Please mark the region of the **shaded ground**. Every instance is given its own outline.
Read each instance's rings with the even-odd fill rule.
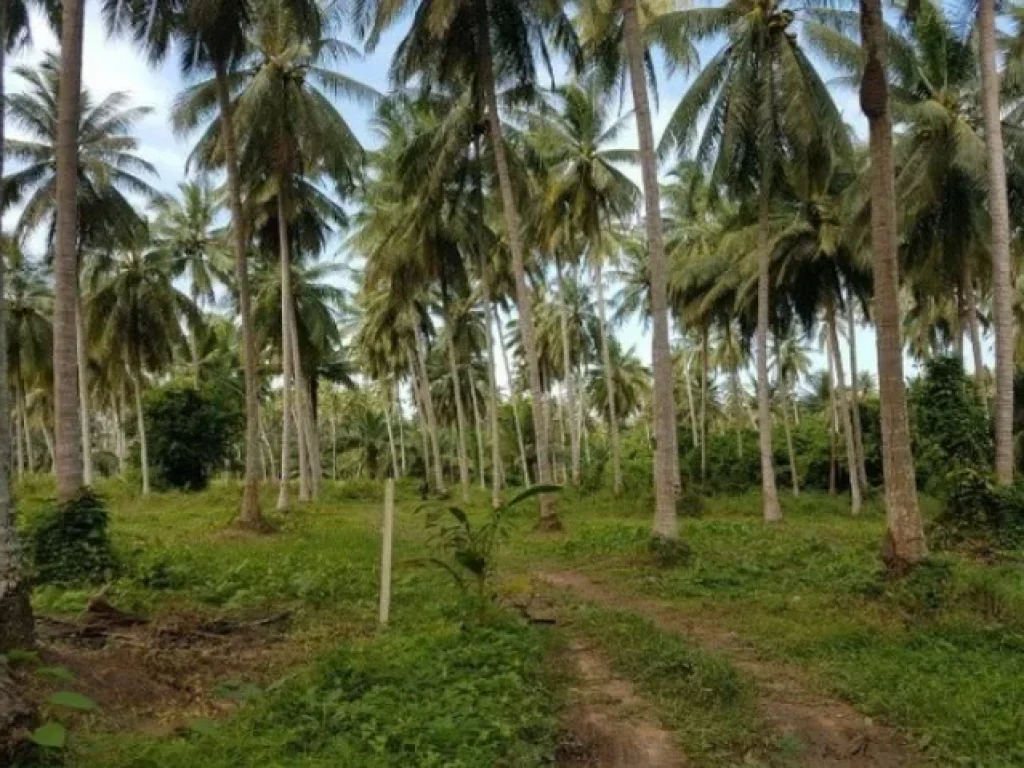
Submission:
[[[664,602],[620,593],[575,571],[550,571],[536,574],[540,580],[559,589],[571,590],[578,597],[605,607],[637,613],[647,617],[663,630],[682,633],[711,650],[725,654],[739,670],[755,683],[758,691],[758,706],[761,716],[772,729],[799,741],[801,748],[801,764],[820,768],[909,768],[927,763],[908,743],[892,730],[858,713],[851,705],[814,689],[798,669],[790,665],[761,658],[733,632],[703,617],[680,615],[677,609]]]

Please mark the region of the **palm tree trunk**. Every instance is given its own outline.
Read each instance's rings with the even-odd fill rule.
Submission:
[[[397,479],[398,475],[398,456],[394,436],[392,421],[392,408],[385,408],[385,417],[391,462],[391,468],[390,477]]]
[[[828,400],[829,446],[830,451],[829,464],[829,495],[835,495],[837,491],[837,448],[838,412],[836,402],[836,389],[834,373],[834,365],[831,345],[826,343],[826,355],[829,393]]]
[[[975,386],[979,397],[987,414],[989,409],[984,380],[985,372],[982,343],[978,317],[977,296],[975,292],[972,269],[968,260],[964,262],[964,289],[966,301],[967,326],[969,331],[972,350]]]
[[[696,414],[696,408],[691,385],[690,366],[691,360],[684,351],[683,370],[683,381],[686,393],[689,417],[691,428],[691,436],[693,448],[697,448],[699,443],[699,429]]]
[[[443,473],[444,469],[441,459],[438,429],[426,364],[425,341],[417,330],[415,345],[415,352],[420,374],[420,394],[426,415],[435,474],[436,492],[441,495],[445,495],[446,491]]]
[[[271,477],[278,477],[276,465],[273,457],[274,451],[265,427],[262,408],[258,417],[258,423],[260,439],[265,449],[265,453],[269,464],[269,472],[266,471],[268,467],[264,466],[264,475]]]
[[[404,476],[407,471],[407,464],[406,445],[404,435],[404,415],[401,403],[401,390],[399,381],[396,375],[394,391],[395,399],[395,407],[397,411],[397,418],[399,429],[399,440],[401,461],[400,470],[400,476]]]
[[[294,390],[291,402],[292,406],[292,418],[296,437],[299,487],[298,498],[300,503],[309,501],[311,497],[310,490],[310,478],[308,454],[305,431],[305,425],[297,403],[302,384],[301,378],[295,377],[293,381]]]
[[[765,161],[765,169],[762,173],[758,222],[758,277],[756,342],[757,346],[757,377],[758,425],[762,488],[763,515],[766,522],[777,522],[782,517],[777,494],[773,457],[771,409],[768,374],[768,344],[770,303],[770,224],[771,182],[769,164]]]
[[[198,388],[200,381],[200,365],[199,344],[196,324],[190,320],[189,323],[189,346],[192,359],[193,377],[193,383]],[[199,292],[193,279],[191,289],[193,306],[198,307],[200,299]]]
[[[654,486],[656,506],[653,523],[653,535],[673,540],[678,537],[678,523],[675,504],[677,491],[673,466],[679,464],[673,453],[674,445],[675,413],[671,354],[668,323],[667,271],[661,220],[660,193],[644,61],[644,52],[639,19],[638,0],[623,0],[624,38],[639,141],[641,172],[644,193],[646,229],[649,253],[652,324],[652,363],[654,371],[653,405],[656,449]]]
[[[462,499],[465,503],[469,501],[470,477],[467,444],[467,426],[462,397],[462,389],[458,370],[457,355],[454,342],[454,324],[446,317],[447,326],[445,335],[446,339],[446,349],[449,367],[449,372],[453,386],[456,410],[456,419],[458,450],[458,461]]]
[[[701,349],[701,394],[700,433],[701,467],[701,475],[702,485],[707,483],[707,412],[708,390],[708,354],[709,330],[706,325],[702,328]]]
[[[0,421],[0,653],[34,647],[34,621],[30,601],[30,587],[20,560],[20,542],[14,519],[14,510],[11,496],[9,470],[10,466],[10,426],[5,415]],[[0,383],[0,414],[9,414],[8,392],[6,311],[0,311]],[[5,45],[0,41],[0,104],[4,98]],[[6,310],[4,260],[0,258],[0,309]],[[4,113],[0,109],[0,178],[3,178],[4,136]],[[0,29],[6,29],[6,2],[0,9]]]
[[[78,139],[80,109],[84,12],[84,0],[67,0],[62,3],[61,60],[56,157],[56,186],[57,224],[54,272],[55,281],[53,321],[54,388],[57,492],[60,502],[70,501],[79,494],[84,484],[82,457],[82,436],[79,400],[76,342],[76,297],[79,293],[78,266]]]
[[[842,356],[840,350],[834,309],[830,304],[827,308],[827,326],[828,341],[835,366],[837,384],[836,388],[845,439],[851,496],[851,513],[855,515],[859,514],[861,510],[861,487],[858,472],[856,448],[850,404],[847,398]]]
[[[142,478],[142,492],[144,496],[150,494],[150,482],[148,458],[148,447],[141,391],[141,367],[137,366],[131,377],[133,386],[140,450],[140,459]]]
[[[864,449],[862,424],[859,406],[860,401],[859,371],[857,362],[856,341],[856,326],[854,305],[852,294],[847,299],[847,323],[849,331],[849,351],[851,371],[850,377],[851,385],[851,403],[857,459],[858,476],[861,485],[862,495],[870,490],[866,472],[866,458]]]
[[[118,462],[118,467],[119,475],[123,477],[125,468],[123,435],[124,427],[122,417],[121,401],[119,394],[115,391],[113,398],[114,442],[114,452]]]
[[[861,106],[868,120],[871,161],[871,217],[873,264],[877,326],[876,336],[881,406],[883,466],[888,528],[885,550],[889,566],[899,571],[915,564],[928,555],[918,503],[908,423],[900,329],[894,176],[892,152],[892,129],[885,64],[885,24],[880,0],[860,0],[861,34],[865,63],[860,96]]]
[[[531,487],[531,478],[522,427],[518,407],[518,400],[512,370],[510,365],[500,313],[496,311],[495,315],[499,344],[502,352],[503,362],[509,387],[513,418],[522,467],[525,487]]]
[[[20,382],[16,381],[14,395],[15,407],[13,411],[5,415],[9,422],[13,422],[13,432],[16,460],[16,474],[19,479],[23,478],[25,471],[25,460],[22,435],[23,431],[22,406],[21,389]]]
[[[793,440],[786,409],[787,405],[786,401],[787,395],[783,394],[783,399],[781,411],[782,420],[787,444],[787,449],[791,474],[792,492],[794,497],[798,497],[800,493],[799,476]]]
[[[83,468],[83,484],[90,487],[93,483],[91,415],[89,396],[89,372],[88,367],[87,332],[82,301],[82,292],[78,291],[75,298],[76,344],[76,361],[78,372],[79,411],[81,418],[82,454]]]
[[[564,277],[561,259],[556,257],[555,261],[559,288],[559,319],[567,403],[567,408],[573,416],[569,424],[571,479],[572,485],[578,488],[580,481],[580,436],[576,426],[576,415],[577,406],[575,379],[569,337],[569,331],[568,308],[566,299]]]
[[[42,432],[50,463],[50,471],[51,473],[55,472],[56,463],[55,448],[53,436],[49,428],[48,428],[45,423],[42,426]]]
[[[538,481],[543,486],[551,483],[551,469],[549,459],[549,431],[535,338],[535,331],[530,291],[527,286],[519,218],[510,174],[496,92],[493,60],[490,45],[490,27],[488,2],[477,2],[477,20],[478,40],[481,50],[480,74],[486,102],[488,120],[512,261],[521,336],[527,364],[534,421],[536,457]],[[538,528],[542,530],[556,530],[561,528],[553,497],[542,493],[539,498],[539,515]]]
[[[282,376],[281,401],[282,417],[281,452],[281,472],[276,509],[281,512],[287,511],[290,505],[289,492],[291,449],[291,434],[293,427],[292,387],[294,380],[294,358],[291,353],[291,335],[290,330],[291,314],[288,310],[288,298],[291,294],[291,278],[287,248],[286,225],[283,218],[279,217],[280,256],[281,284],[281,346]],[[298,452],[301,463],[302,446],[300,438],[298,442]],[[300,469],[300,484],[304,483],[303,474]]]
[[[1009,218],[1006,175],[999,96],[1000,86],[996,58],[995,0],[979,0],[978,13],[982,106],[985,129],[989,190],[989,206],[992,230],[992,278],[996,357],[996,398],[995,409],[996,471],[999,482],[1005,484],[1012,483],[1015,467],[1013,433],[1013,402],[1015,331],[1013,309],[1013,279],[1009,240]]]
[[[322,474],[319,440],[317,428],[313,415],[311,384],[304,374],[300,356],[294,302],[289,302],[288,310],[292,316],[290,324],[292,364],[295,376],[296,394],[294,399],[296,411],[297,436],[300,441],[300,446],[305,452],[305,474],[307,486],[307,494],[299,497],[305,500],[316,499]],[[315,375],[315,371],[309,375]]]
[[[611,447],[613,474],[613,493],[618,496],[622,491],[621,446],[615,400],[614,375],[611,362],[605,299],[602,261],[599,258],[595,266],[595,279],[597,294],[600,343],[606,385],[609,422],[609,434]]]
[[[484,432],[479,410],[478,401],[474,380],[472,374],[472,368],[471,365],[467,367],[467,376],[469,387],[470,397],[474,420],[474,431],[476,436],[477,450],[477,460],[479,481],[481,489],[486,489],[487,484],[486,479],[485,453],[484,450]]]
[[[492,508],[498,508],[501,503],[500,493],[503,476],[503,464],[501,454],[501,434],[498,415],[498,392],[492,321],[492,307],[486,273],[481,273],[485,287],[484,302],[486,334],[486,340],[488,351],[488,383],[487,414],[490,426],[491,456],[492,475],[491,480],[491,498]],[[482,258],[481,265],[485,270],[485,263]]]
[[[120,438],[119,471],[120,476],[124,477],[127,471],[128,447],[127,431],[128,413],[128,396],[126,391],[124,379],[122,377],[119,387],[119,395],[118,402],[120,429],[119,440]]]
[[[244,526],[257,529],[265,529],[259,501],[259,449],[257,356],[251,306],[251,297],[247,261],[248,240],[247,225],[244,214],[233,115],[226,62],[218,61],[215,68],[217,97],[222,126],[222,133],[232,224],[232,232],[242,340],[241,354],[244,374],[245,400],[245,466],[244,487],[240,507],[239,522]],[[282,486],[287,484],[287,474],[282,466]]]

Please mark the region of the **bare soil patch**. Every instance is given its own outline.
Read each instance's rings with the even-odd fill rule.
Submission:
[[[670,733],[659,724],[651,706],[636,692],[630,681],[616,676],[597,649],[584,639],[575,639],[565,651],[563,662],[571,668],[576,681],[570,690],[571,705],[565,725],[567,736],[559,748],[557,765],[563,768],[676,768],[688,765]]]
[[[802,745],[801,764],[818,768],[910,768],[928,763],[904,738],[893,730],[863,715],[848,703],[817,690],[799,669],[783,662],[763,658],[736,634],[708,617],[680,614],[678,609],[665,602],[621,593],[578,572],[570,571],[536,573],[538,580],[555,587],[569,590],[581,598],[608,608],[642,614],[664,630],[684,634],[708,649],[725,654],[757,686],[759,711],[768,725],[778,733],[795,738]]]

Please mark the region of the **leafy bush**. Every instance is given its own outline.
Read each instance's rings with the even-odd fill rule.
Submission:
[[[39,512],[27,527],[27,547],[34,570],[35,580],[39,583],[64,584],[101,582],[110,578],[118,569],[118,561],[110,541],[108,530],[108,511],[101,499],[86,489],[75,499],[63,504],[51,504]]]
[[[947,480],[948,490],[944,507],[935,521],[937,538],[941,544],[954,545],[973,540],[1005,547],[1017,546],[1024,542],[1024,483],[1018,482],[1009,486],[999,486],[990,475],[970,468],[966,468],[949,473]]]
[[[144,408],[154,480],[157,486],[193,491],[206,489],[211,474],[226,458],[232,443],[239,433],[241,423],[239,410],[231,406],[219,392],[211,388],[197,389],[191,384],[173,383],[147,393]]]
[[[965,374],[962,363],[958,358],[942,357],[927,362],[924,375],[912,384],[910,397],[915,458],[919,482],[928,492],[941,492],[950,488],[946,477],[955,470],[963,467],[984,472],[992,466],[994,451],[989,421],[974,384]]]

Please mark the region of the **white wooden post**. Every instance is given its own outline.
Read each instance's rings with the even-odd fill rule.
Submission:
[[[381,582],[379,600],[379,623],[383,625],[387,624],[389,620],[391,588],[392,552],[395,489],[394,480],[389,478],[385,485],[384,513],[382,537]]]

